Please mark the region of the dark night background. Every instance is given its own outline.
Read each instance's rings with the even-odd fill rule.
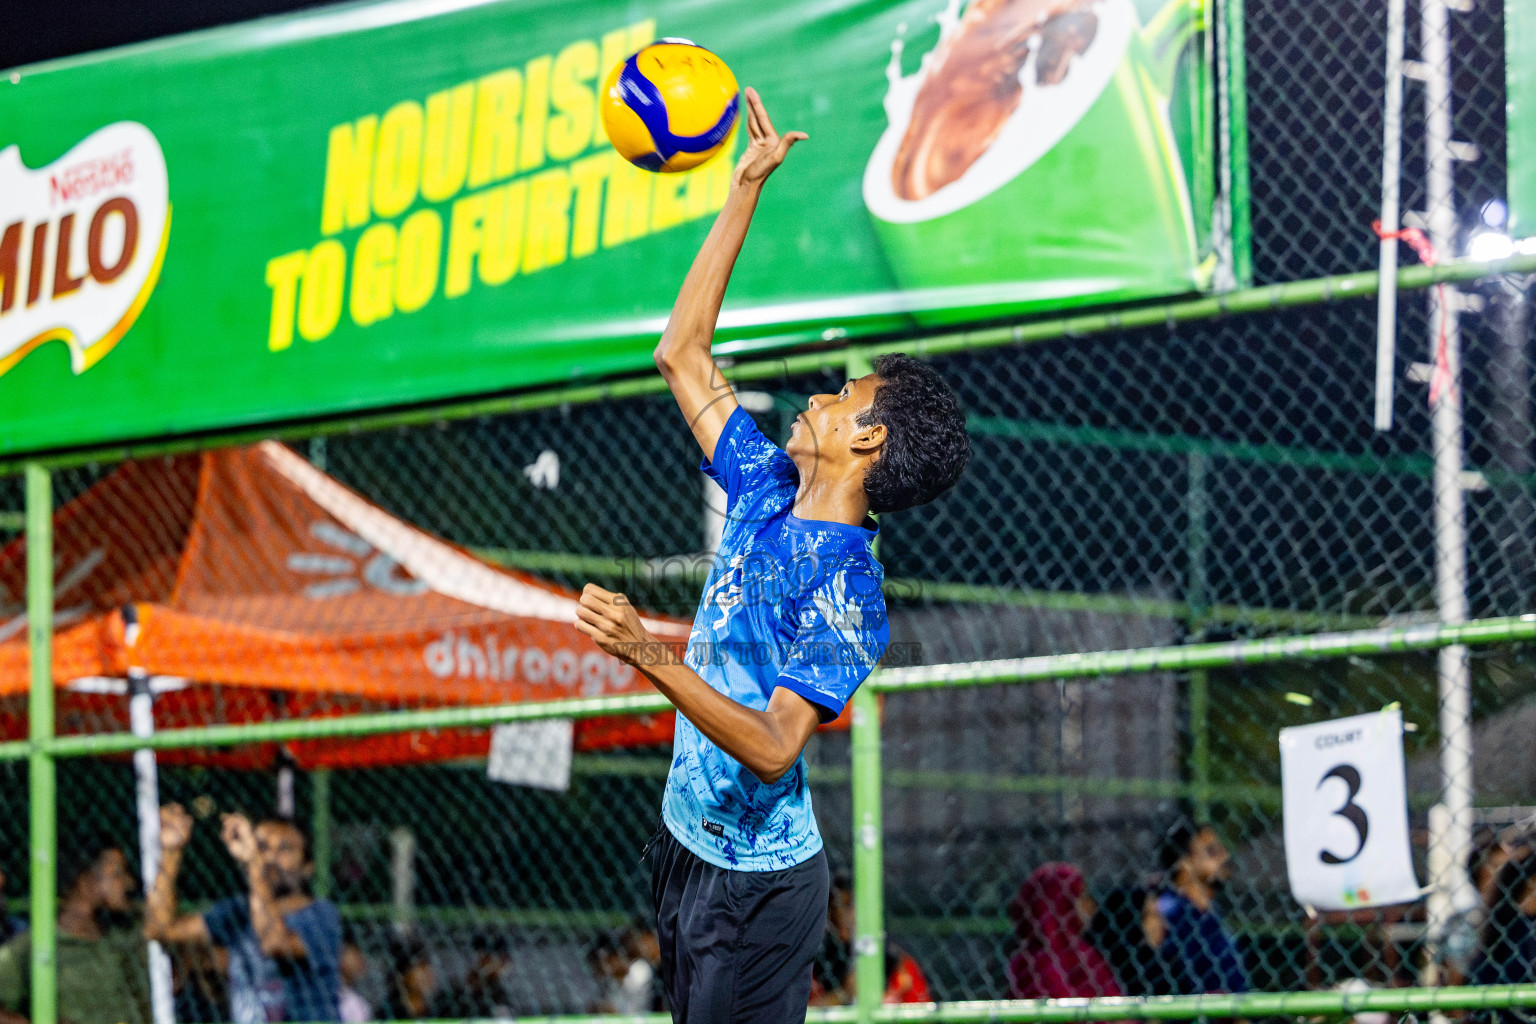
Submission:
[[[0,68],[6,68],[279,13],[320,6],[315,0],[118,0],[8,0],[0,5]]]

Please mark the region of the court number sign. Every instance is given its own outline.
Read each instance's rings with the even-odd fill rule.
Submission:
[[[1409,844],[1401,711],[1392,710],[1280,730],[1280,743],[1283,789],[1284,835],[1288,875],[1292,892],[1299,903],[1321,910],[1352,909],[1413,901],[1421,891],[1413,869]]]

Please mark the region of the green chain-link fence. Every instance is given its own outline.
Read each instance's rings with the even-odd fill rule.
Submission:
[[[832,908],[816,989],[825,1004],[848,999],[854,962],[892,967],[896,990],[938,1002],[886,1011],[892,1020],[1355,1015],[1363,1023],[1430,1019],[1468,1007],[1536,1006],[1536,918],[1522,865],[1536,817],[1536,625],[1518,618],[1536,610],[1536,473],[1525,263],[1461,285],[1468,617],[1507,620],[1471,650],[1472,872],[1483,902],[1436,926],[1421,903],[1369,912],[1311,915],[1288,895],[1281,839],[1278,728],[1401,705],[1418,877],[1441,886],[1428,861],[1431,808],[1445,798],[1436,642],[1417,625],[1437,620],[1433,456],[1426,384],[1402,384],[1391,434],[1371,431],[1375,307],[1370,278],[1295,284],[1373,268],[1379,188],[1384,15],[1374,3],[1246,5],[1247,124],[1255,291],[1152,311],[890,343],[927,352],[962,396],[976,456],[957,490],[926,510],[887,517],[880,547],[898,659],[879,677],[878,786],[855,747],[874,724],[818,734],[806,754],[833,870],[861,872],[857,925],[847,898]],[[373,766],[331,768],[299,730],[212,736],[161,752],[160,797],[185,805],[195,823],[178,892],[185,910],[204,909],[244,885],[216,835],[221,814],[287,811],[313,832],[317,892],[335,901],[364,966],[352,983],[378,1016],[535,1016],[640,1007],[649,900],[641,850],[655,827],[670,752],[663,743],[578,728],[568,787],[557,793],[489,780],[483,753],[494,711],[470,728],[434,693],[329,690],[307,697],[231,680],[254,657],[237,632],[212,634],[196,653],[230,677],[166,679],[157,730],[390,711],[362,740],[332,741]],[[563,587],[621,586],[645,609],[686,620],[697,602],[713,518],[692,442],[670,399],[652,381],[420,416],[406,424],[291,439],[290,455],[464,555]],[[413,592],[419,573],[375,561],[379,545],[334,530],[272,553],[221,505],[228,555],[194,602],[178,561],[203,537],[176,512],[212,485],[201,455],[145,455],[136,463],[60,461],[51,478],[60,534],[87,508],[104,552],[128,538],[166,546],[99,590],[89,581],[118,557],[62,548],[56,571],[59,678],[76,684],[58,702],[58,843],[64,854],[102,832],[138,862],[132,742],[115,736],[128,728],[126,671],[84,681],[69,674],[69,630],[99,612],[109,631],[156,586],[216,623],[247,613],[212,598],[287,572],[308,595]],[[1011,904],[1037,867],[1071,863],[1098,904],[1084,937],[1100,951],[1117,993],[1146,1000],[1094,1006],[994,1002],[1033,993]],[[1235,870],[1215,902],[1256,998],[1168,1004],[1155,997],[1205,992],[1157,942],[1182,877],[1160,848],[1178,819],[1211,823]],[[1479,158],[1457,165],[1455,203],[1464,231],[1504,186],[1501,9],[1484,1],[1452,19],[1454,125]],[[5,696],[0,861],[13,914],[28,898],[27,696]],[[807,395],[838,387],[845,356],[829,353],[737,368],[746,406],[777,439]],[[1090,671],[1072,661],[975,663],[1381,629],[1420,639],[1384,651],[1374,635],[1323,652],[1220,650],[1199,664],[1149,654]],[[231,996],[218,958],[174,945],[177,1020],[229,1020]],[[1426,289],[1399,297],[1399,382],[1430,358]],[[1410,81],[1405,124],[1405,209],[1424,205],[1422,97]],[[491,679],[504,650],[443,646],[448,680]],[[20,476],[0,481],[7,557],[20,560],[24,501]],[[0,644],[24,633],[24,576],[12,573],[0,595]],[[937,664],[997,685],[902,687],[901,677]],[[852,941],[875,921],[868,894],[880,892],[891,955]],[[878,879],[861,857],[871,792],[882,824]],[[424,645],[466,626],[440,607],[415,625]],[[1472,981],[1527,984],[1437,997],[1420,989]],[[1079,970],[1075,996],[1107,995],[1104,976]],[[279,500],[258,490],[238,496],[253,507]]]

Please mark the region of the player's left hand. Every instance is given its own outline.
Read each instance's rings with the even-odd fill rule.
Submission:
[[[756,90],[748,86],[745,94],[749,143],[733,171],[732,181],[734,185],[760,185],[784,160],[794,143],[810,138],[804,131],[793,131],[780,135],[774,127]]]
[[[593,639],[601,650],[628,663],[634,664],[646,661],[646,651],[661,643],[645,629],[636,610],[623,593],[610,592],[589,582],[584,588],[579,604],[576,628]]]

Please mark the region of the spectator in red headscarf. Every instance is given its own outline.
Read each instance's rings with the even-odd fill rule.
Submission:
[[[1123,994],[1108,963],[1082,935],[1094,912],[1093,899],[1086,894],[1082,873],[1072,864],[1056,862],[1039,866],[1022,885],[1007,910],[1021,944],[1009,963],[1009,988],[1013,998],[1053,998],[1119,996]]]

